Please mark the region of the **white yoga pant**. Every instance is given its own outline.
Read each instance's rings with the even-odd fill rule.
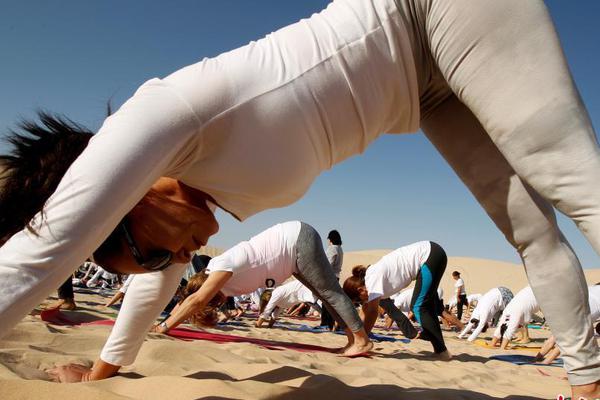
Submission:
[[[533,291],[562,352],[570,383],[576,386],[600,380],[600,358],[591,323],[586,282],[578,260],[569,244],[557,226],[553,206],[573,220],[599,254],[600,247],[600,159],[594,131],[571,77],[550,17],[542,1],[503,0],[397,1],[411,25],[421,98],[422,129],[467,186],[522,258]]]

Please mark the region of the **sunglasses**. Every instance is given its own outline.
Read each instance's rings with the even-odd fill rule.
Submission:
[[[121,222],[120,227],[128,246],[137,264],[142,268],[148,271],[160,271],[165,269],[170,266],[173,255],[170,251],[163,251],[155,252],[148,260],[144,260],[142,255],[132,236],[126,226],[125,222]]]

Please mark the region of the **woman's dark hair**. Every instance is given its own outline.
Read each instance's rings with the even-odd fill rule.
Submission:
[[[600,335],[600,322],[596,324],[595,328],[595,332],[599,335]]]
[[[343,285],[343,290],[353,303],[361,302],[359,289],[365,286],[365,277],[368,266],[360,265],[353,267],[351,276],[346,279]]]
[[[201,255],[195,254],[192,258],[191,263],[195,273],[198,273],[206,269],[209,263],[212,258],[210,256],[206,255]]]
[[[91,131],[63,116],[40,111],[36,120],[24,120],[18,125],[18,129],[9,131],[6,140],[12,148],[8,154],[0,155],[0,242],[0,246],[16,233],[25,228],[35,234],[37,232],[31,221],[36,214],[41,212],[43,222],[43,208],[48,199],[54,192],[69,167],[84,150],[93,134]]]
[[[452,276],[456,276],[460,277],[460,272],[456,271],[453,271],[452,274]]]
[[[341,236],[337,230],[331,230],[327,236],[328,240],[330,240],[333,245],[342,245],[342,241]]]

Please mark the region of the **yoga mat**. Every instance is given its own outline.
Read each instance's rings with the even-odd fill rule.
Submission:
[[[526,326],[528,327],[526,328],[531,329],[540,329],[544,328],[540,325],[530,324]]]
[[[331,332],[330,330],[324,327],[312,327],[307,325],[293,324],[279,324],[279,323],[274,326],[285,329],[295,331],[303,332],[320,333]],[[410,339],[402,338],[397,338],[389,336],[374,333],[370,333],[369,336],[372,339],[379,342],[399,342],[407,344],[411,342]],[[345,332],[336,331],[331,333],[333,333],[341,335],[345,335]]]
[[[506,351],[512,350],[533,351],[538,352],[541,348],[541,346],[532,346],[518,345],[514,345],[511,349],[506,349]],[[476,346],[483,347],[483,348],[499,350],[499,348],[497,347],[492,346],[489,344],[483,339],[478,339],[473,342]]]
[[[212,333],[184,328],[171,329],[168,333],[169,336],[184,340],[205,340],[220,343],[249,343],[258,345],[258,346],[273,350],[281,350],[288,349],[303,352],[333,352],[335,349],[319,346],[306,344],[259,339],[226,334]],[[71,320],[58,309],[43,310],[40,315],[43,321],[58,325],[68,325],[72,326],[85,325],[100,325],[109,326],[114,324],[114,320],[109,320],[101,319],[96,321],[85,323],[76,322]]]
[[[563,361],[561,358],[557,358],[552,364],[546,365],[535,361],[535,357],[526,355],[514,354],[505,354],[499,355],[490,356],[489,359],[513,363],[513,364],[518,365],[531,365],[544,366],[563,367]]]

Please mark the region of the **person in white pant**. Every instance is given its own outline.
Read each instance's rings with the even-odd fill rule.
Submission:
[[[564,361],[574,393],[599,395],[600,357],[588,320],[587,286],[577,259],[555,221],[553,206],[575,221],[599,254],[600,248],[600,154],[591,122],[574,85],[549,13],[542,1],[336,0],[319,13],[240,48],[184,68],[164,78],[148,80],[95,134],[62,120],[44,115],[42,124],[25,124],[23,129],[52,139],[38,141],[26,134],[14,142],[21,150],[0,159],[5,168],[0,209],[15,212],[0,214],[0,298],[1,336],[7,332],[93,252],[100,253],[115,272],[155,272],[134,282],[125,302],[148,315],[159,312],[175,290],[185,262],[219,228],[212,212],[216,205],[242,220],[266,209],[286,206],[300,199],[321,172],[360,152],[384,132],[416,132],[420,127],[522,257],[532,286],[548,322],[565,352]],[[109,370],[133,362],[135,355],[121,351],[103,356]],[[152,319],[120,318],[115,329],[136,324],[151,327]]]
[[[473,306],[473,308],[474,308],[479,300],[482,296],[482,294],[478,293],[476,294],[471,294],[467,296],[467,300],[468,302],[470,307]]]
[[[317,298],[313,294],[310,289],[297,280],[292,280],[274,289],[268,302],[263,312],[259,317],[256,323],[256,327],[261,327],[264,322],[268,320],[268,326],[272,327],[281,312],[285,309],[293,306],[299,303],[309,303],[313,304],[317,302]]]
[[[490,290],[482,296],[473,312],[469,321],[462,332],[458,336],[458,338],[462,339],[471,332],[467,340],[469,341],[473,341],[483,332],[485,332],[491,323],[494,315],[503,310],[513,296],[510,290],[504,287],[498,287]]]
[[[492,339],[491,345],[496,346],[501,341],[500,349],[506,349],[518,329],[522,327],[522,342],[527,342],[529,339],[527,324],[531,321],[533,314],[537,313],[540,309],[531,287],[527,286],[517,293],[507,306],[506,306],[498,323]]]

